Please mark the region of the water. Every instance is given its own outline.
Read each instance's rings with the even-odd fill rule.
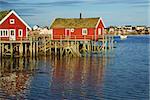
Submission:
[[[70,100],[149,100],[149,55],[150,57],[149,50],[149,42],[150,36],[129,36],[128,40],[117,40],[116,48],[112,51],[108,51],[105,55],[99,54],[100,55],[94,54],[90,57],[72,58],[62,58],[64,59],[46,57],[19,59],[1,59],[0,64],[0,99],[13,99],[13,100],[17,99],[21,100],[25,99],[36,100],[63,100],[61,99]]]

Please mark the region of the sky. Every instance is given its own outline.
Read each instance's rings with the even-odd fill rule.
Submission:
[[[82,13],[82,18],[100,17],[102,18],[106,26],[107,27],[112,25],[116,26],[131,25],[137,26],[135,25],[145,25],[150,26],[150,0],[0,0],[0,10],[7,10],[12,9],[16,11],[21,17],[24,20],[31,26],[37,25],[42,26],[50,26],[54,19],[57,18],[79,18],[80,13]]]

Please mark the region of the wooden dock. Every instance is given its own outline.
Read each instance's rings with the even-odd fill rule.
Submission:
[[[90,54],[93,53],[97,53],[105,51],[109,49],[113,49],[113,40],[114,42],[113,36],[107,35],[103,37],[100,37],[98,41],[90,40],[86,39],[86,38],[83,40],[79,40],[75,38],[70,38],[68,37],[64,39],[53,40],[51,37],[51,36],[46,35],[48,36],[37,36],[33,37],[33,36],[27,39],[22,39],[18,41],[5,41],[0,39],[0,57],[26,57],[30,56],[30,57],[34,56],[45,55],[53,55],[62,57],[63,56],[67,56],[80,57],[82,53],[83,54],[87,54],[86,53]]]

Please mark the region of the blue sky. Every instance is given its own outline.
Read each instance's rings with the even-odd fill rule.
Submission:
[[[146,25],[150,26],[150,19],[147,19],[150,17],[149,10],[150,3],[149,0],[0,0],[0,10],[14,9],[30,26],[37,25],[35,24],[42,26],[50,26],[50,25],[54,19],[58,17],[61,18],[79,18],[79,13],[81,12],[83,17],[102,17],[104,21],[106,26],[115,25]]]

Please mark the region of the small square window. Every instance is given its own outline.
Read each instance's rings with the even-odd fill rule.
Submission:
[[[15,24],[15,20],[14,19],[10,19],[10,24]]]
[[[88,32],[87,29],[82,29],[82,35],[87,35]]]

